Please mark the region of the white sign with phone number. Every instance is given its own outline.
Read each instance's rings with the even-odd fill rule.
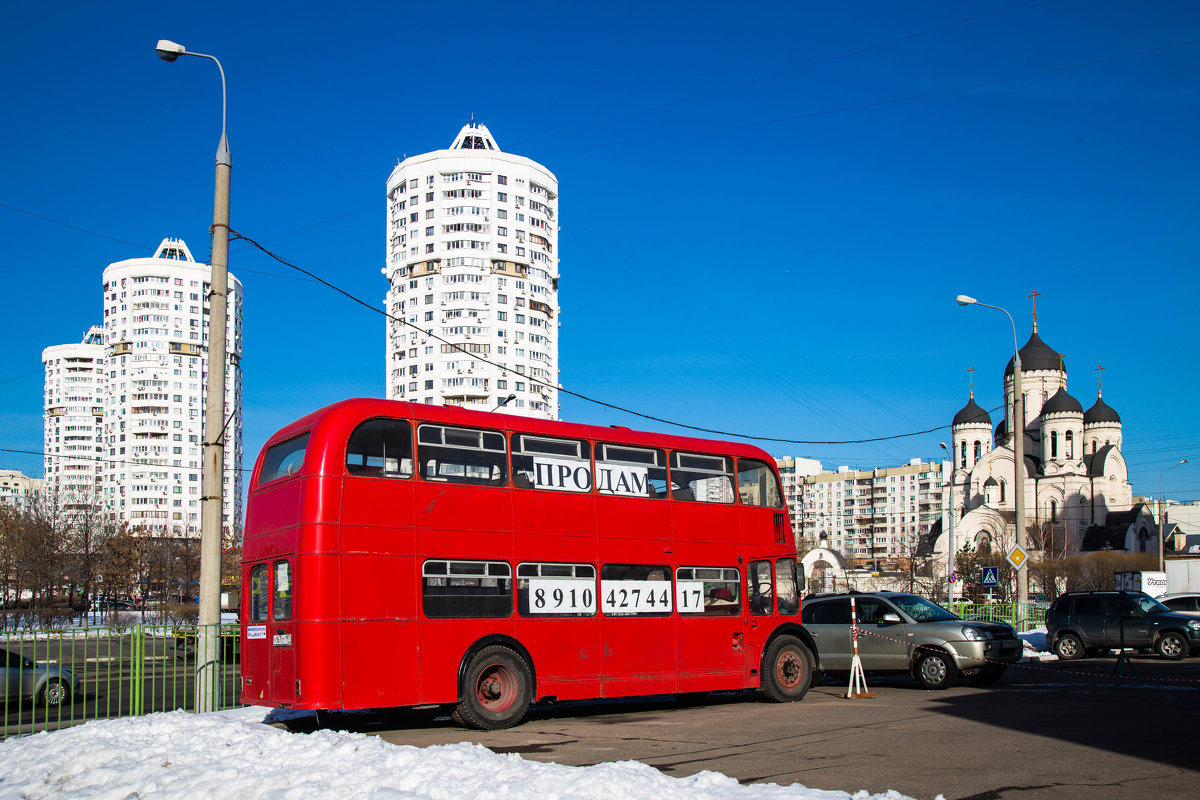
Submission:
[[[668,613],[672,610],[671,585],[668,581],[632,580],[601,580],[601,610],[607,615],[660,614]]]

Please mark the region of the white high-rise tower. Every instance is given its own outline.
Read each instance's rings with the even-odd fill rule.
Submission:
[[[102,435],[104,392],[104,353],[102,328],[93,325],[79,343],[51,346],[44,349],[42,355],[44,367],[44,492],[49,501],[65,510],[78,510],[98,504],[101,492],[103,456]]]
[[[509,413],[553,419],[558,417],[558,186],[556,176],[531,159],[502,152],[486,127],[472,122],[462,128],[449,148],[407,158],[394,169],[387,182],[388,212],[388,264],[382,271],[390,283],[385,305],[392,318],[386,324],[386,396],[392,399],[490,409],[514,395],[502,410]]]
[[[103,441],[108,460],[103,471],[104,506],[132,526],[188,537],[199,536],[204,398],[208,350],[210,265],[196,262],[182,239],[164,239],[153,257],[129,259],[111,264],[103,272],[106,363]],[[226,429],[222,525],[227,529],[241,522],[242,406],[242,285],[230,274],[227,325],[226,409],[232,416]]]

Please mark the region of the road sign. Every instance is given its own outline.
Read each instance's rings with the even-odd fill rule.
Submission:
[[[953,584],[959,581],[958,576],[956,572],[951,572],[949,576],[949,582]]]
[[[1028,552],[1018,544],[1010,549],[1007,554],[1007,559],[1016,569],[1020,570],[1028,558]]]
[[[982,567],[982,584],[983,588],[995,588],[999,587],[999,569],[995,566]]]

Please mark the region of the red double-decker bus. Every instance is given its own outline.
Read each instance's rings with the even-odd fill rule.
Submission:
[[[812,682],[813,642],[800,623],[796,551],[773,460],[759,448],[739,444],[376,399],[354,399],[325,407],[272,435],[256,462],[249,495],[243,550],[242,695],[244,702],[302,709],[358,709],[457,703],[455,719],[468,726],[496,730],[519,722],[531,702],[754,688],[775,701],[799,701]]]

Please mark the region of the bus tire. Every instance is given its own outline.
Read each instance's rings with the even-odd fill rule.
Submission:
[[[483,730],[497,730],[511,727],[523,719],[530,703],[532,678],[529,666],[521,656],[508,647],[501,645],[489,645],[478,651],[471,659],[465,672],[460,700],[453,717],[465,726]]]
[[[796,702],[803,698],[813,681],[813,658],[808,648],[798,639],[792,636],[784,635],[775,639],[767,649],[762,665],[762,677],[760,690],[766,698],[775,702]]]

